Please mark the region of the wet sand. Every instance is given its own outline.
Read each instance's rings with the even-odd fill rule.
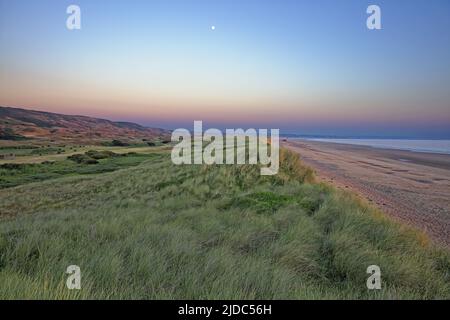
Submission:
[[[303,161],[308,165],[314,168],[319,179],[330,182],[339,188],[352,190],[393,217],[409,224],[424,231],[436,242],[450,248],[450,155],[446,155],[376,148],[324,142],[297,140],[290,140],[282,144],[300,154]]]

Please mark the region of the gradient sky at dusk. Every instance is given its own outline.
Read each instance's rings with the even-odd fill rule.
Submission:
[[[393,1],[363,0],[207,0],[149,0],[145,1],[107,0],[36,1],[16,0],[0,0],[0,105],[21,107],[70,114],[83,114],[118,120],[128,120],[147,125],[174,128],[181,126],[192,127],[192,120],[204,120],[208,126],[220,127],[257,127],[280,128],[284,132],[312,134],[450,138],[450,0],[397,0]],[[383,31],[371,31],[366,28],[366,8],[370,3],[381,6]],[[82,29],[77,31],[66,30],[66,7],[75,3],[81,7]]]

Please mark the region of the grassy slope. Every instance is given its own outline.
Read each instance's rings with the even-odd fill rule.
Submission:
[[[324,185],[309,183],[310,174],[291,153],[283,152],[281,173],[276,177],[260,177],[257,167],[241,166],[173,166],[169,154],[149,160],[136,167],[104,174],[68,177],[0,190],[0,214],[7,217],[0,222],[0,298],[226,298],[309,298],[450,298],[449,276],[450,272],[450,257],[448,253],[431,247],[423,236],[390,221],[347,194],[337,192]],[[66,267],[72,264],[80,265],[82,272],[82,291],[70,291],[65,288]],[[380,265],[382,273],[383,291],[368,291],[366,287],[366,267],[373,264]]]

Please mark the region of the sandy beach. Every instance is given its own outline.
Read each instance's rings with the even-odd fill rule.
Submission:
[[[300,154],[303,161],[308,165],[314,168],[319,179],[325,181],[330,182],[339,188],[352,190],[391,216],[399,220],[424,231],[436,242],[450,248],[450,155],[423,153],[399,150],[381,149],[369,147],[323,142],[300,140],[290,140],[282,143],[284,146]]]

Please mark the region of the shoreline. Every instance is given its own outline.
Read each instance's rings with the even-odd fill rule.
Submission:
[[[425,232],[434,241],[450,248],[450,155],[446,154],[419,152],[404,150],[376,148],[370,146],[346,144],[309,140],[289,139],[281,144],[299,154],[303,162],[314,169],[319,180],[330,183],[340,189],[351,190],[390,216],[398,220]]]
[[[443,155],[450,155],[450,150],[445,150],[421,149],[418,147],[400,147],[385,145],[379,144],[381,145],[371,144],[357,143],[357,141],[368,141],[381,142],[387,141],[418,142],[429,142],[444,141],[450,143],[450,139],[361,139],[355,138],[343,139],[339,139],[305,138],[282,138],[292,141],[297,141],[329,143],[336,144],[345,145],[366,147],[376,149],[388,150],[397,151],[404,151],[418,153],[436,154]],[[346,140],[350,141],[352,142],[346,142]]]

